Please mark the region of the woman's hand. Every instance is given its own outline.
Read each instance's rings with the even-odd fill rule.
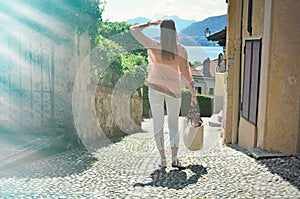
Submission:
[[[153,22],[150,22],[151,25],[160,25],[163,20],[157,20]]]
[[[197,99],[196,95],[192,95],[191,101],[191,105],[196,105],[197,103]]]
[[[140,24],[136,23],[132,26],[130,27],[133,28],[144,28],[148,27],[152,25],[158,25],[163,21],[161,20],[157,20],[153,22],[149,22],[151,21],[144,23]]]

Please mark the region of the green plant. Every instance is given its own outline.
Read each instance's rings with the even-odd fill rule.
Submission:
[[[197,94],[197,99],[199,106],[198,105],[198,110],[200,110],[201,116],[202,117],[209,117],[212,115],[213,111],[213,96],[207,95]],[[188,89],[183,89],[182,92],[182,99],[180,115],[182,116],[186,116],[190,107],[190,103],[191,97],[190,93]],[[143,89],[143,117],[149,118],[147,117],[151,116],[149,115],[150,111],[150,106],[148,96],[148,87],[144,86]]]
[[[209,95],[202,95],[198,94],[197,96],[198,104],[199,102],[199,107],[201,115],[201,116],[206,117],[210,117],[213,113],[213,96]]]
[[[202,117],[209,117],[212,115],[213,111],[213,96],[200,94],[197,94],[198,108]],[[188,89],[183,89],[182,92],[182,97],[181,114],[182,116],[186,116],[188,112],[190,105],[191,97],[190,93]]]

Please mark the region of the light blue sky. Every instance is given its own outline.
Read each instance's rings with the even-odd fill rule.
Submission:
[[[200,21],[204,19],[212,16],[216,16],[226,14],[227,10],[227,5],[224,0],[108,0],[103,15],[104,20],[113,21],[122,21],[138,17],[146,17],[154,20],[166,15],[170,16],[172,15],[176,15],[184,19],[190,19]]]

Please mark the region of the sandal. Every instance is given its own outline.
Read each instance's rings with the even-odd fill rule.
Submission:
[[[177,168],[181,170],[183,170],[187,168],[183,166],[182,165],[177,158],[178,157],[175,157],[171,159],[173,160],[172,163],[172,167]]]
[[[159,168],[162,169],[166,169],[167,168],[166,163],[166,158],[162,158],[161,161],[160,165],[159,163]],[[163,165],[163,162],[165,162],[165,165]]]

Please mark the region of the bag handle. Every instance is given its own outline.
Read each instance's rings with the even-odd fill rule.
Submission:
[[[196,103],[192,103],[189,110],[187,117],[188,122],[191,122],[191,125],[194,127],[198,127],[202,125],[203,123],[202,118],[201,120],[200,112],[197,111]]]

